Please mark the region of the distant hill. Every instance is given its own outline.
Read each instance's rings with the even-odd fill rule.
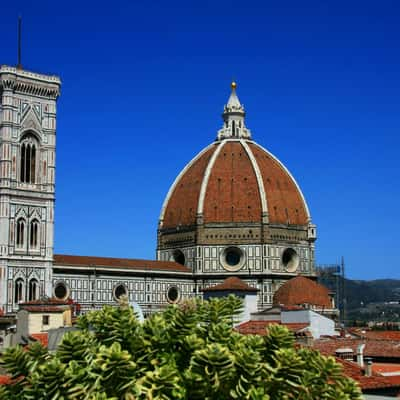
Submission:
[[[345,279],[339,283],[344,283],[345,287],[347,318],[345,319],[367,321],[371,320],[382,321],[400,321],[400,280],[388,279],[382,279],[369,281]],[[336,291],[336,282],[330,280],[322,279],[320,281],[334,291]]]
[[[365,306],[371,303],[382,302],[400,301],[400,280],[383,279],[379,280],[365,281],[345,279],[345,289],[348,308],[357,308],[363,305]]]

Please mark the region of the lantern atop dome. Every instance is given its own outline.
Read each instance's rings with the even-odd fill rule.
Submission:
[[[223,128],[218,131],[218,140],[221,140],[231,138],[236,138],[251,139],[251,132],[245,126],[245,113],[244,106],[241,104],[236,92],[237,85],[236,82],[231,82],[231,93],[227,103],[224,107],[224,111],[222,115],[224,122]]]

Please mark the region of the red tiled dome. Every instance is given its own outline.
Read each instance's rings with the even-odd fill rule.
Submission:
[[[196,216],[201,216],[204,223],[226,223],[261,222],[267,214],[269,223],[278,224],[305,225],[310,221],[307,206],[299,187],[289,172],[273,155],[251,140],[231,138],[217,141],[207,147],[188,164],[174,182],[165,200],[160,217],[160,228],[174,228],[178,226],[185,226],[196,225]]]
[[[275,292],[273,300],[274,305],[279,305],[290,306],[306,304],[313,306],[328,308],[332,307],[329,291],[326,287],[310,279],[300,276],[291,279],[285,283]]]

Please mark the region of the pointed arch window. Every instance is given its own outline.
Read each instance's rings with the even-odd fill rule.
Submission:
[[[24,246],[25,238],[25,221],[23,218],[19,218],[17,221],[16,228],[16,247],[21,248]]]
[[[29,233],[30,239],[29,243],[31,248],[35,249],[38,248],[39,240],[39,221],[36,219],[35,219],[31,221],[30,226],[30,231]]]
[[[37,279],[31,279],[29,282],[28,300],[30,301],[39,299],[39,281],[38,283]]]
[[[18,278],[15,282],[14,289],[14,301],[17,305],[20,302],[24,300],[24,282],[22,278]]]
[[[36,183],[36,167],[37,147],[37,142],[35,138],[31,135],[26,135],[21,142],[20,153],[20,181],[23,183],[27,183],[32,184]]]

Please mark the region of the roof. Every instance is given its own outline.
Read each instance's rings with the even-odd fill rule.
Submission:
[[[365,329],[357,328],[350,328],[349,331],[352,335],[355,335],[361,338],[375,339],[384,340],[396,340],[400,341],[400,331],[373,331]]]
[[[202,290],[203,292],[222,291],[237,291],[252,292],[256,292],[259,290],[258,289],[250,286],[239,278],[237,277],[230,277],[226,279],[221,283],[211,287],[206,288]]]
[[[325,354],[334,355],[336,350],[340,348],[351,348],[356,355],[357,353],[357,346],[361,344],[365,343],[364,356],[376,358],[400,358],[400,342],[396,341],[369,339],[334,338],[326,338],[315,340],[313,344],[313,348],[317,349]]]
[[[199,215],[203,216],[203,223],[262,223],[262,214],[268,214],[269,222],[273,224],[307,225],[310,219],[306,203],[298,185],[287,169],[271,154],[253,141],[232,138],[215,142],[204,149],[184,168],[171,187],[165,200],[160,217],[160,228],[169,229],[184,226],[195,226]]]
[[[372,371],[384,375],[391,375],[395,376],[399,375],[400,377],[400,364],[396,363],[380,363],[374,362],[372,365]]]
[[[69,303],[65,300],[63,300],[55,298],[42,298],[44,299],[39,299],[20,303],[20,305],[24,306],[28,306],[33,305],[31,306],[38,305],[66,305]]]
[[[48,333],[33,333],[29,336],[32,338],[36,341],[38,341],[43,345],[41,346],[47,347],[48,345]]]
[[[31,313],[58,313],[66,311],[66,307],[58,306],[25,306],[20,309],[27,311]]]
[[[0,375],[0,385],[6,385],[10,383],[11,383],[11,377],[7,375]]]
[[[280,287],[275,293],[273,299],[274,305],[293,306],[306,304],[330,309],[332,306],[329,291],[326,287],[312,280],[302,276],[298,276],[289,280]]]
[[[278,320],[273,321],[248,321],[243,323],[239,325],[235,328],[238,332],[242,334],[266,335],[268,326],[277,324],[285,326],[292,332],[297,332],[309,326],[309,324],[305,323],[282,323]]]
[[[174,262],[134,259],[116,258],[107,257],[85,256],[66,255],[54,254],[54,266],[71,266],[94,267],[108,267],[126,269],[142,270],[165,271],[181,272],[190,273],[190,269],[182,265]]]
[[[398,376],[392,377],[382,376],[374,373],[369,377],[364,375],[364,369],[359,366],[354,362],[349,361],[338,358],[335,360],[340,363],[343,367],[343,371],[345,375],[353,379],[358,382],[362,390],[381,389],[389,388],[400,387],[400,380]]]

